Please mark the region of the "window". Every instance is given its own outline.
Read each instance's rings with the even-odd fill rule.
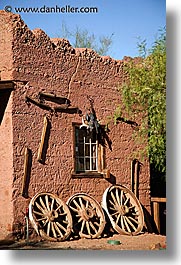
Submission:
[[[100,129],[97,133],[96,128],[90,129],[85,128],[87,127],[80,128],[80,125],[76,124],[73,124],[74,128],[74,169],[72,172],[72,177],[74,178],[85,177],[89,176],[90,177],[98,177],[110,179],[110,173],[109,169],[106,168],[105,157],[105,150],[104,143],[102,144],[100,136],[101,131]]]
[[[79,126],[75,126],[75,170],[77,173],[80,172],[87,172],[98,171],[98,144],[97,135],[95,131],[95,130],[90,131],[85,128],[80,129]]]

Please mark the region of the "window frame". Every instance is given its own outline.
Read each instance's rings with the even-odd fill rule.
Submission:
[[[97,165],[96,170],[77,171],[76,170],[76,132],[76,128],[79,127],[80,127],[81,123],[72,123],[73,129],[73,160],[74,164],[73,167],[72,174],[71,174],[73,178],[86,177],[101,177],[101,178],[105,177],[105,150],[103,146],[96,140],[97,142],[97,157],[96,155],[97,161]]]

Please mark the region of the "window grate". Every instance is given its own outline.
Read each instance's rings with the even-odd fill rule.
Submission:
[[[98,171],[98,142],[96,138],[96,134],[93,132],[89,134],[88,134],[86,130],[81,130],[83,129],[76,128],[76,133],[75,137],[76,143],[75,151],[76,165],[76,171],[80,172],[93,171]]]

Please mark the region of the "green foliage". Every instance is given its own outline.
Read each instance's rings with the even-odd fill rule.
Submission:
[[[149,51],[146,47],[146,41],[139,42],[138,49],[141,57],[138,63],[133,59],[125,64],[125,71],[127,72],[129,79],[129,83],[125,84],[121,87],[119,89],[123,99],[122,111],[126,109],[128,115],[135,119],[141,115],[142,119],[140,127],[137,136],[138,140],[140,138],[147,140],[147,150],[151,165],[154,166],[155,170],[164,173],[166,172],[166,30],[163,28]],[[120,113],[122,113],[120,109]]]
[[[100,55],[107,55],[108,51],[110,48],[112,44],[112,40],[113,34],[109,37],[110,36],[100,36],[97,42],[97,39],[95,35],[96,34],[92,34],[86,29],[82,29],[78,27],[74,28],[76,29],[70,31],[65,23],[63,21],[62,25],[61,34],[63,38],[67,38],[72,40],[72,45],[77,48],[90,48],[94,50]]]

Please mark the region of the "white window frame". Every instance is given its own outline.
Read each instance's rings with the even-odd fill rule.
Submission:
[[[92,138],[90,137],[88,142],[86,142],[86,138],[84,135],[83,139],[83,143],[76,142],[76,139],[75,142],[75,170],[78,172],[97,172],[98,170],[98,141],[97,138],[95,142],[92,142]],[[82,146],[83,150],[83,156],[77,155],[79,149],[81,144],[84,146]],[[82,159],[83,161],[83,167],[82,169],[80,165],[79,167],[79,159]],[[87,156],[86,152],[86,148],[88,145],[89,153]],[[95,168],[93,164],[93,163],[93,159],[95,159]],[[88,160],[89,168],[86,165],[86,164]],[[77,127],[76,125],[75,129],[82,130]],[[93,146],[95,146],[95,150],[93,152]],[[94,152],[96,153],[93,153]]]

